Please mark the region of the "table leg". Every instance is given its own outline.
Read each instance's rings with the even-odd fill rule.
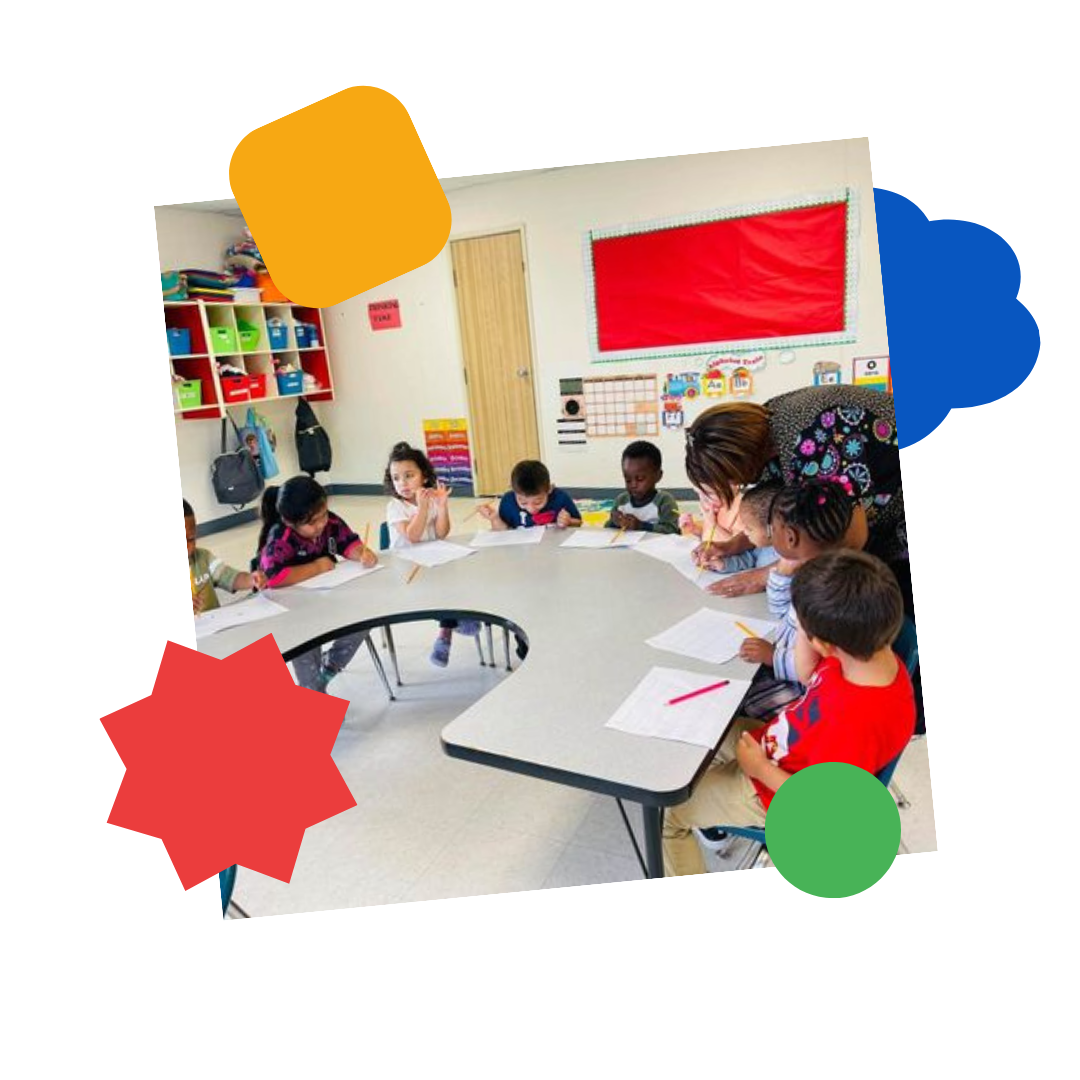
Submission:
[[[664,878],[664,870],[662,852],[662,836],[663,808],[643,804],[642,809],[646,854],[647,873],[649,878]]]

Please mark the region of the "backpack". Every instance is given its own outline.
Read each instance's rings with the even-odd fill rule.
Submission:
[[[222,418],[221,454],[214,459],[211,466],[211,481],[219,504],[229,505],[238,510],[261,495],[264,485],[263,478],[255,461],[242,442],[239,430],[231,416],[227,419]],[[240,444],[236,451],[226,452],[227,429],[230,421]]]
[[[296,405],[296,418],[295,437],[299,469],[313,478],[315,473],[329,471],[332,461],[332,452],[329,436],[319,423],[309,403],[301,399]]]

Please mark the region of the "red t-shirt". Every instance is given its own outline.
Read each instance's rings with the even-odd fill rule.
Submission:
[[[818,763],[839,762],[853,765],[875,774],[903,750],[914,731],[916,714],[913,688],[906,668],[899,662],[897,675],[892,684],[884,687],[861,686],[848,682],[843,676],[840,661],[834,656],[822,660],[815,669],[804,697],[781,711],[773,721],[753,733],[771,761],[786,772],[793,773]],[[766,811],[774,793],[756,780],[752,781]]]

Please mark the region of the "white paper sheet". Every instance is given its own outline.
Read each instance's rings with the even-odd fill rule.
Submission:
[[[441,565],[476,554],[475,549],[445,541],[436,540],[394,550],[394,555],[403,560],[415,563],[429,568]]]
[[[231,628],[285,613],[288,609],[262,595],[223,606],[195,616],[195,630],[197,640],[212,634]]]
[[[648,639],[646,643],[657,648],[717,664],[733,659],[748,636],[736,623],[741,623],[759,637],[773,640],[777,629],[776,624],[765,620],[733,615],[707,608],[703,608],[659,634]]]
[[[538,543],[544,538],[545,526],[535,526],[530,528],[516,528],[499,531],[494,529],[480,531],[475,534],[470,545],[475,548],[519,545],[533,543]]]
[[[383,564],[378,564],[369,568],[365,567],[359,562],[349,559],[339,559],[332,570],[315,576],[306,580],[294,587],[315,590],[325,590],[337,587],[345,583],[377,571],[383,569]]]
[[[731,575],[708,570],[703,571],[693,562],[692,553],[700,543],[698,538],[668,535],[660,537],[650,538],[638,544],[634,550],[642,554],[648,555],[670,565],[689,581],[704,590],[714,583],[722,580]]]
[[[707,748],[716,746],[750,685],[748,680],[731,679],[728,685],[674,705],[667,704],[670,700],[688,692],[722,681],[713,673],[698,673],[677,669],[654,667],[646,675],[604,726],[628,733],[683,742]]]
[[[594,529],[582,527],[570,530],[571,535],[559,546],[569,548],[599,549],[637,546],[648,534],[642,531],[626,531],[620,536],[617,529]]]

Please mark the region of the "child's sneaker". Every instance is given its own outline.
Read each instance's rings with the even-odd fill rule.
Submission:
[[[430,660],[433,665],[443,668],[447,667],[450,653],[450,640],[441,636],[437,638],[430,655]]]
[[[325,693],[329,684],[339,673],[325,667],[321,667],[310,688],[319,693]]]
[[[464,636],[475,637],[479,635],[481,628],[481,622],[473,620],[462,620],[457,623],[456,631]]]

